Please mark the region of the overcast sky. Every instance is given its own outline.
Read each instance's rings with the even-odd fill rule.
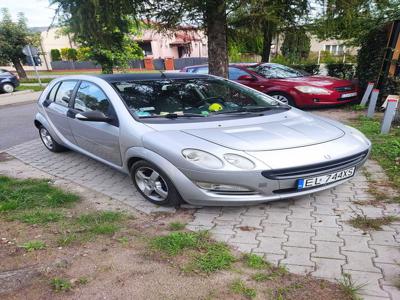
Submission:
[[[49,6],[49,0],[0,0],[0,8],[4,7],[8,8],[13,18],[16,19],[19,12],[23,12],[28,21],[28,27],[35,27],[50,26],[51,22],[54,15],[54,9]]]

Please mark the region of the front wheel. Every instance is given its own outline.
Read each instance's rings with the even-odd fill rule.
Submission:
[[[273,92],[268,94],[269,95],[274,98],[284,103],[285,104],[292,105],[290,106],[295,106],[295,104],[293,98],[289,95],[285,93],[277,92]]]
[[[53,152],[61,152],[66,150],[67,149],[55,141],[46,128],[42,126],[40,126],[39,129],[39,135],[42,142],[47,149]]]
[[[1,86],[1,90],[5,93],[10,93],[14,92],[15,88],[13,84],[9,83],[5,83]]]
[[[140,160],[132,165],[130,172],[134,184],[137,189],[145,199],[155,204],[165,206],[178,206],[182,201],[182,199],[174,185],[167,175],[164,172],[154,165],[144,160]]]

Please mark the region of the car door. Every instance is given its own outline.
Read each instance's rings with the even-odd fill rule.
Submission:
[[[242,84],[259,90],[260,88],[259,86],[260,84],[257,78],[248,72],[242,69],[235,67],[229,67],[229,79],[232,80],[236,81]]]
[[[93,83],[88,81],[81,81],[77,90],[75,98],[68,114],[68,118],[72,133],[79,147],[115,165],[121,165],[121,157],[119,139],[119,125],[117,116],[112,104],[100,87]],[[76,119],[75,115],[82,112],[93,111],[100,111],[114,120],[108,123],[104,122],[84,121]]]
[[[63,137],[75,145],[76,143],[73,136],[71,130],[67,116],[67,113],[69,109],[69,105],[74,93],[76,87],[78,82],[77,80],[66,80],[58,83],[54,86],[48,95],[46,100],[44,103],[44,108],[50,120]]]

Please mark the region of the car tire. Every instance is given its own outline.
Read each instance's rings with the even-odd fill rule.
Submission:
[[[39,129],[39,135],[41,140],[44,145],[49,151],[56,152],[62,152],[68,149],[66,149],[66,148],[55,141],[48,131],[44,126],[40,126]]]
[[[6,93],[10,93],[14,92],[15,88],[13,84],[9,83],[6,83],[2,84],[1,88],[2,92]]]
[[[178,207],[183,201],[179,193],[170,179],[163,171],[153,164],[144,160],[140,160],[133,164],[130,170],[131,177],[136,188],[145,199],[154,204],[162,206],[171,206]]]
[[[292,99],[294,98],[289,95],[285,93],[281,92],[270,92],[272,93],[268,93],[268,95],[278,100],[279,100],[284,103],[292,106],[296,106],[294,100]]]

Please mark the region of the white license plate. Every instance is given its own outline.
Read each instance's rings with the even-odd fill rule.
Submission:
[[[355,172],[355,167],[352,167],[347,169],[326,175],[318,176],[319,177],[302,178],[297,180],[297,189],[299,190],[313,187],[317,186],[331,183],[345,179],[353,176]]]
[[[351,93],[346,93],[341,95],[341,98],[348,98],[357,96],[357,92],[353,92]]]

